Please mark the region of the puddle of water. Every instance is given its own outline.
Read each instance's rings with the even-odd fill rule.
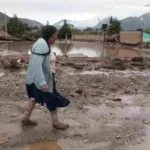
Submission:
[[[56,144],[58,143],[54,142],[39,142],[41,143],[37,143],[29,145],[29,150],[61,150],[60,146]]]
[[[128,71],[130,70],[122,71],[115,71],[111,72],[113,71],[106,72],[106,70],[102,71],[96,71],[94,70],[90,71],[84,71],[76,73],[73,72],[68,74],[73,76],[74,75],[102,75],[111,76],[120,77],[120,76],[128,78],[129,77],[134,76],[132,77],[139,76],[150,77],[150,71],[142,71],[144,72],[138,71]]]
[[[128,57],[130,58],[140,56],[140,52],[141,53],[139,50],[135,50],[124,48],[119,48],[106,46],[102,44],[98,44],[94,42],[93,43],[83,42],[75,42],[73,43],[68,43],[67,45],[64,43],[56,43],[56,44],[52,46],[52,50],[58,55],[68,54],[71,57],[81,57],[85,56],[92,57],[106,57],[111,59],[112,58],[117,58]],[[12,50],[20,52],[25,52],[29,54],[30,56],[30,51],[29,51],[32,47],[33,43],[17,42],[9,42],[4,43],[0,43],[0,49],[4,49],[4,46],[8,51]],[[149,54],[150,53],[146,54],[149,55]]]
[[[143,137],[143,141],[141,141],[141,144],[133,145],[131,145],[124,149],[125,150],[149,150],[150,148],[150,126],[147,126],[146,129],[146,135],[147,136]]]
[[[121,99],[121,103],[128,104],[132,104],[136,102],[140,102],[142,99],[142,102],[148,102],[149,104],[149,96],[139,95],[135,94],[137,95],[122,95],[118,97]],[[146,110],[148,109],[144,108],[145,112],[146,112]]]
[[[134,103],[135,97],[131,95],[124,95],[120,97],[122,101],[121,102],[125,104],[130,104]]]
[[[102,142],[102,141],[98,143],[94,143],[90,142],[89,141],[88,139],[80,140],[81,139],[77,140],[71,138],[69,139],[60,139],[58,142],[60,146],[61,144],[62,149],[65,150],[97,150],[104,149],[102,150],[106,149],[108,150],[108,148],[110,144],[110,142]]]
[[[87,47],[83,47],[77,48],[73,47],[71,50],[70,49],[68,53],[67,51],[67,56],[68,54],[71,58],[72,55],[77,55],[78,53],[78,57],[84,57],[82,56],[93,57],[100,57],[102,54],[102,50],[98,49],[100,50],[93,49],[95,48],[92,49]]]
[[[121,121],[116,121],[112,123],[107,123],[106,126],[109,127],[120,127],[122,123]]]
[[[69,75],[109,75],[109,73],[101,71],[97,71],[93,70],[94,71],[85,71],[77,73],[69,73]]]
[[[61,148],[57,143],[57,142],[52,141],[50,142],[40,142],[28,145],[29,146],[19,147],[21,148],[16,148],[13,150],[63,150]]]
[[[9,138],[14,136],[15,135],[20,134],[22,131],[20,126],[15,124],[3,124],[5,125],[0,125],[0,144],[3,144],[7,142],[8,140],[9,142]]]
[[[0,56],[5,56],[10,55],[14,56],[12,55],[20,55],[20,53],[18,52],[5,50],[0,52]]]
[[[109,107],[104,104],[98,107],[88,106],[83,107],[86,109],[88,109],[88,112],[87,113],[93,117],[93,116],[95,117],[99,117],[101,115],[107,115],[114,114],[116,116],[121,118],[134,116],[139,115],[141,112],[141,107],[137,106],[132,106],[126,107],[120,108],[122,107]]]
[[[146,137],[144,141],[144,143],[138,145],[128,146],[130,147],[125,150],[149,150],[150,148],[150,144],[149,140],[150,142],[150,137]]]
[[[25,147],[19,147],[12,150],[30,150],[28,146],[23,146]]]
[[[0,125],[0,145],[5,143],[9,141],[10,138],[18,134],[22,133],[22,129],[19,125],[15,124],[2,124],[4,125]],[[30,145],[19,148],[12,149],[15,150],[61,150],[60,146],[56,143],[58,142],[52,141],[50,142],[41,142],[33,144],[30,144]]]

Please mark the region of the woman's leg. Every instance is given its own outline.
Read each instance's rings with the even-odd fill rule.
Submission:
[[[26,110],[23,117],[22,122],[23,125],[32,126],[37,125],[37,123],[33,121],[30,120],[31,115],[36,103],[35,101],[36,100],[32,98],[30,99],[29,99],[26,109]]]
[[[56,107],[51,105],[47,103],[46,102],[46,106],[50,113],[52,121],[52,125],[54,129],[60,130],[64,130],[68,128],[70,126],[68,124],[64,124],[59,121],[57,108]]]
[[[50,113],[52,120],[52,125],[54,129],[60,130],[64,130],[70,127],[69,126],[68,124],[61,123],[58,118],[58,114],[57,109],[53,111],[50,111]]]

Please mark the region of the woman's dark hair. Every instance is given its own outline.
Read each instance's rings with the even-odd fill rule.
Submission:
[[[48,41],[49,37],[53,36],[57,31],[57,29],[53,26],[49,25],[45,25],[47,26],[42,27],[41,31],[41,35],[44,40],[45,38],[45,40],[47,43],[48,45]]]

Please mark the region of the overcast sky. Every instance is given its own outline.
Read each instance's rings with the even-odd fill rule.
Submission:
[[[47,20],[52,24],[65,18],[65,19],[76,20],[78,21],[83,20],[90,20],[99,18],[102,19],[105,17],[111,16],[112,15],[118,17],[119,19],[124,18],[128,16],[140,16],[140,15],[150,11],[150,0],[0,0],[0,11],[3,12],[7,11],[6,12],[9,16],[13,16],[13,14],[17,14],[17,16],[23,18],[27,18],[39,21],[44,24],[45,24]]]

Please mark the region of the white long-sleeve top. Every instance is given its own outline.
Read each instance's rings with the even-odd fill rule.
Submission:
[[[53,51],[50,53],[50,65],[51,71],[52,73],[56,73],[56,57]]]

